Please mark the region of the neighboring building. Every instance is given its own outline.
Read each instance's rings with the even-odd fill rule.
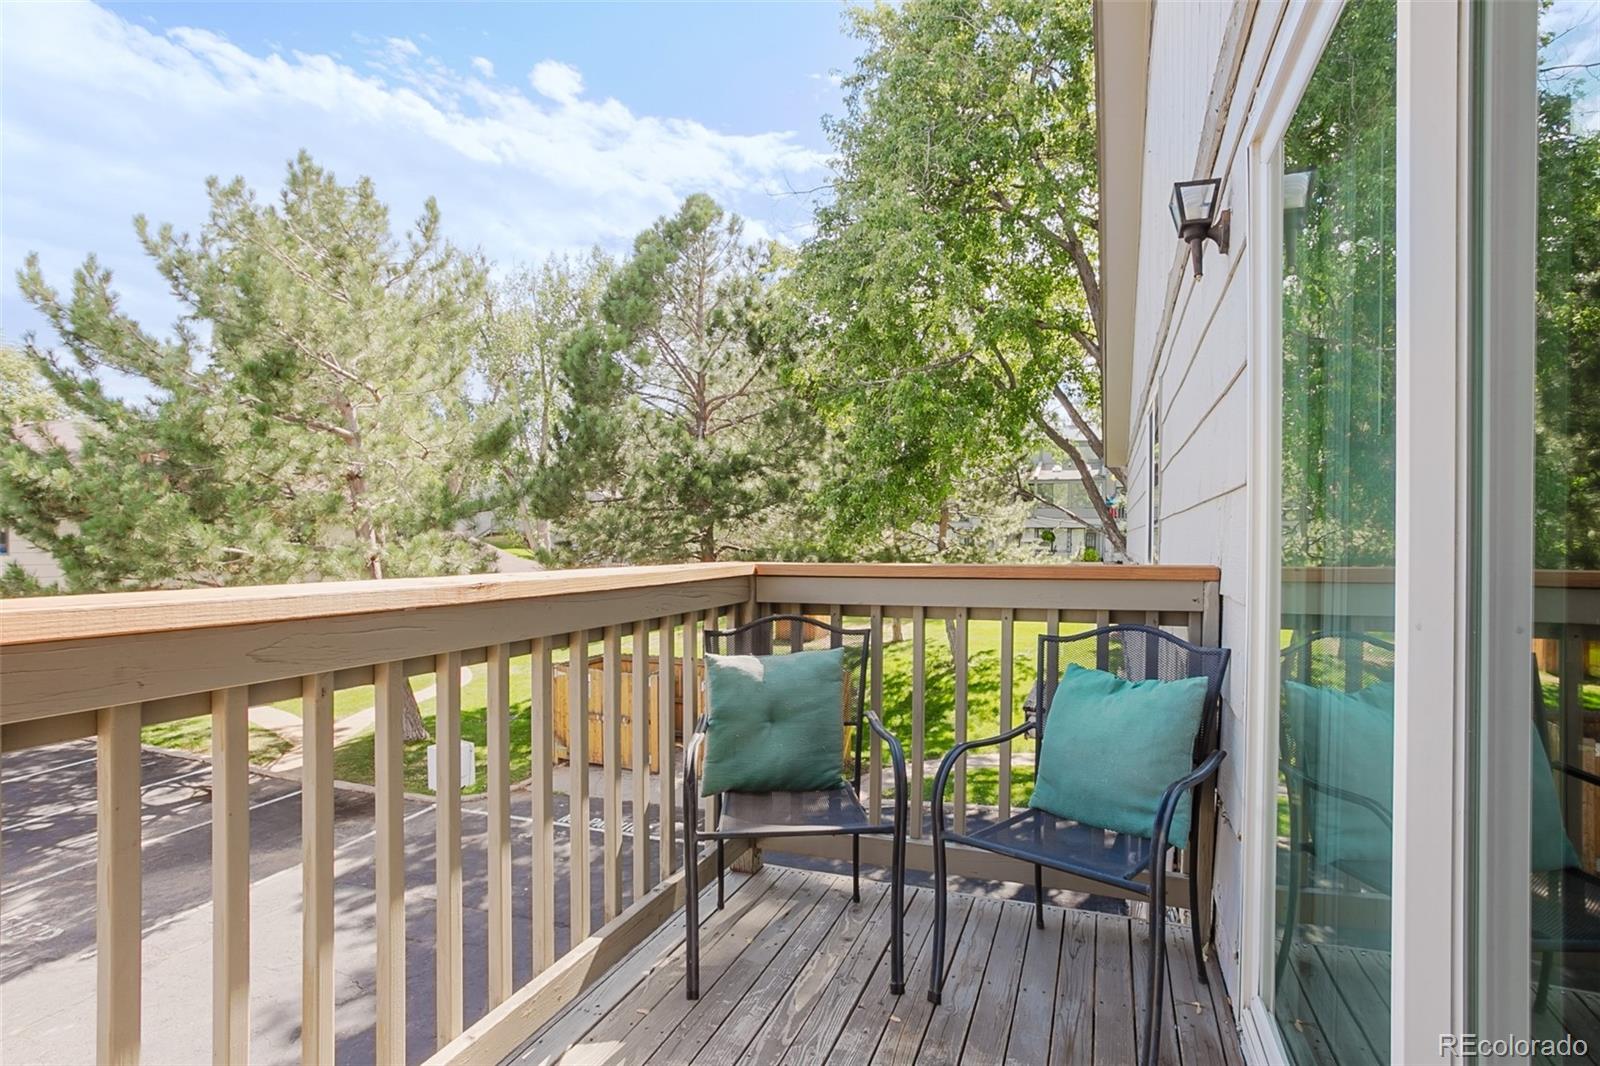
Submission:
[[[1022,545],[1035,547],[1039,554],[1066,559],[1079,559],[1090,548],[1103,561],[1122,561],[1110,548],[1080,472],[1070,460],[1050,451],[1042,451],[1031,457],[1027,488],[1041,501],[1036,502],[1023,525]],[[1121,517],[1121,508],[1116,486],[1102,462],[1085,447],[1084,452],[1093,472],[1100,491],[1117,517]]]
[[[1598,337],[1569,311],[1585,307],[1599,175],[1594,172],[1594,7],[1556,3],[1207,3],[1097,2],[1107,460],[1128,470],[1128,548],[1133,560],[1221,567],[1222,643],[1231,647],[1216,883],[1217,947],[1251,1060],[1455,1062],[1448,1033],[1506,1037],[1595,1033],[1600,895],[1593,877],[1600,839],[1593,714],[1600,689],[1585,673],[1585,651],[1600,634],[1594,493]],[[1169,207],[1176,182],[1217,178],[1229,228],[1227,253],[1205,240],[1200,279]],[[1530,637],[1565,648],[1533,677]]]
[[[15,563],[28,576],[46,586],[54,586],[60,584],[63,578],[63,573],[58,563],[51,554],[12,530],[0,528],[0,571]]]

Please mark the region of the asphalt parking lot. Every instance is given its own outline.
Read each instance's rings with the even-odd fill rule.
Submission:
[[[93,741],[81,741],[0,756],[0,1053],[6,1065],[93,1062],[95,1027],[95,766]],[[143,1061],[158,1064],[207,1063],[211,1057],[210,763],[148,749],[143,754]],[[299,785],[293,780],[256,774],[251,780],[252,1062],[299,1063],[301,924]],[[340,789],[335,803],[337,1059],[341,1062],[373,1062],[374,896],[372,798],[362,791]],[[431,802],[406,801],[408,1062],[420,1062],[434,1049],[434,822]],[[486,977],[486,831],[483,798],[468,797],[463,803],[463,865],[466,975],[465,1006],[468,1023],[484,1013]],[[516,981],[531,976],[530,899],[531,847],[525,834],[514,849],[513,891]],[[558,794],[556,840],[557,952],[569,946],[566,797]],[[513,832],[529,827],[529,795],[513,794]],[[598,866],[593,889],[595,928],[602,923]],[[631,883],[632,836],[624,842],[625,883]],[[596,799],[589,817],[602,814]],[[631,829],[631,804],[623,810]]]

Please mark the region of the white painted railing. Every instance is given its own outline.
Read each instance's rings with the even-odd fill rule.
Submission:
[[[496,1062],[679,907],[683,894],[676,823],[675,778],[675,707],[691,722],[698,711],[700,632],[781,608],[911,629],[912,866],[929,867],[923,784],[928,742],[926,621],[947,619],[953,638],[953,739],[969,734],[968,631],[975,620],[999,622],[1001,729],[1016,720],[1012,664],[1018,626],[1133,621],[1169,627],[1198,642],[1215,643],[1219,630],[1216,570],[1184,567],[727,564],[44,598],[0,603],[0,751],[93,736],[97,742],[97,1058],[104,1063],[136,1062],[140,1052],[141,932],[140,728],[209,714],[213,733],[213,1059],[243,1063],[248,1053],[250,991],[248,707],[297,697],[303,712],[302,819],[303,944],[302,1061],[331,1063],[334,1049],[334,693],[371,684],[375,696],[376,1059],[406,1062],[403,688],[412,674],[436,675],[436,742],[452,753],[461,734],[461,666],[485,664],[487,674],[487,948],[485,959],[464,958],[459,763],[440,757],[436,811],[435,1062]],[[569,834],[570,951],[556,957],[555,719],[566,714],[570,767],[599,763],[600,857],[582,828]],[[527,656],[531,717],[531,825],[524,838],[511,832],[512,661]],[[561,651],[571,664],[591,662],[593,642],[600,645],[600,753],[591,761],[588,726],[590,670],[568,668],[565,708],[554,698]],[[532,927],[512,928],[512,854],[532,850]],[[467,965],[487,971],[488,1011],[469,1026],[462,1007]],[[973,853],[952,859],[953,873],[1013,879],[1006,861]],[[865,801],[881,817],[885,799],[882,751],[873,744]],[[589,803],[589,774],[568,772],[572,823],[581,828]],[[516,937],[530,938],[534,977],[513,988]],[[869,697],[881,713],[884,697],[883,641],[876,644]],[[624,801],[633,809],[632,881],[624,883]],[[1010,809],[1011,752],[998,765],[1000,814]],[[957,775],[954,816],[960,826],[970,815],[965,775]],[[600,868],[600,929],[594,929],[591,875]],[[622,771],[625,711],[629,722],[629,778]],[[653,830],[659,852],[656,872],[644,856]],[[1196,868],[1209,880],[1209,833]]]

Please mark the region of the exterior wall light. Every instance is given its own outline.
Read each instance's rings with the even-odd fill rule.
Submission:
[[[1178,236],[1189,243],[1195,278],[1202,278],[1202,245],[1207,238],[1213,240],[1222,254],[1228,253],[1230,212],[1222,211],[1219,217],[1217,210],[1221,180],[1216,178],[1175,182],[1170,206]]]

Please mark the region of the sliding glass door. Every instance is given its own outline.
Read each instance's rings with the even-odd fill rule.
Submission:
[[[1600,4],[1559,0],[1516,12],[1482,11],[1475,54],[1478,217],[1474,229],[1478,290],[1475,386],[1480,396],[1475,437],[1480,447],[1477,511],[1478,658],[1482,665],[1473,709],[1478,777],[1475,960],[1478,1011],[1489,1024],[1559,1043],[1553,1057],[1569,1057],[1575,1039],[1600,1055],[1600,654],[1600,66]],[[1505,928],[1516,929],[1514,944],[1502,937]]]
[[[1396,6],[1393,0],[1353,0],[1345,7],[1284,133],[1281,148],[1281,464],[1278,773],[1273,1012],[1284,1049],[1296,1063],[1385,1062],[1390,1050],[1390,947],[1394,809],[1396,441]]]

